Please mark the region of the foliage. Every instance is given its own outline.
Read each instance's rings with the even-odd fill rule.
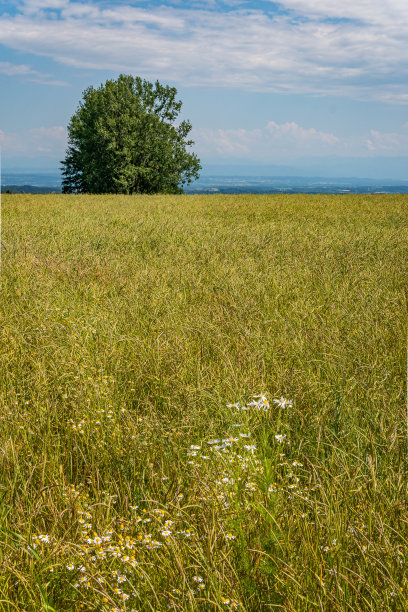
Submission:
[[[120,75],[116,81],[109,80],[98,88],[88,87],[83,94],[83,99],[68,125],[69,145],[62,166],[63,181],[62,186],[64,193],[122,193],[126,194],[141,193],[182,193],[182,186],[191,182],[197,178],[200,165],[196,155],[187,151],[188,147],[195,143],[187,138],[192,126],[186,119],[175,125],[182,103],[176,99],[177,88],[161,85],[158,81],[154,84],[135,76]]]
[[[0,561],[0,610],[89,612],[263,610],[298,612],[365,612],[408,610],[408,527],[406,429],[405,425],[406,297],[408,226],[406,196],[140,196],[36,196],[10,195],[3,198],[0,372]]]

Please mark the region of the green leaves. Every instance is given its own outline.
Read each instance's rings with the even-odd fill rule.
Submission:
[[[109,80],[97,89],[90,87],[84,91],[82,100],[68,127],[69,141],[65,159],[62,163],[63,193],[181,193],[183,185],[197,179],[201,167],[198,158],[187,150],[194,142],[186,138],[192,129],[189,121],[182,121],[177,127],[175,123],[183,103],[176,100],[177,88],[161,85],[157,80],[154,84],[139,78],[121,74],[116,81]]]

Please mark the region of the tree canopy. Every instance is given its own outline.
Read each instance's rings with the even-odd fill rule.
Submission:
[[[83,93],[83,98],[68,125],[68,144],[65,160],[61,162],[63,179],[62,186],[64,193],[181,193],[184,185],[195,180],[201,167],[197,156],[186,149],[195,143],[187,138],[191,128],[190,122],[185,120],[175,124],[183,102],[176,99],[177,88],[162,85],[157,81],[152,83],[139,77],[120,75],[117,80],[109,80],[98,88],[88,87]]]

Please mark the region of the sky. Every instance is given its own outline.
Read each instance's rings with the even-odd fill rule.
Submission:
[[[408,179],[408,0],[188,0],[126,0],[114,2],[79,0],[0,0],[0,140],[3,169],[59,169],[59,161],[64,158],[67,140],[67,124],[77,108],[85,88],[101,84],[124,73],[175,86],[183,103],[182,116],[192,122],[193,149],[202,161],[203,173],[299,174],[329,176],[351,176]]]

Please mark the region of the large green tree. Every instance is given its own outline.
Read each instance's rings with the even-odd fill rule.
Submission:
[[[184,185],[195,180],[201,167],[197,156],[186,149],[195,143],[187,138],[192,126],[188,120],[176,123],[182,104],[177,98],[177,88],[162,85],[157,81],[152,83],[139,77],[120,75],[117,80],[109,80],[97,89],[90,87],[85,90],[77,111],[72,117],[68,126],[68,145],[65,159],[62,163],[63,193],[181,193]]]

